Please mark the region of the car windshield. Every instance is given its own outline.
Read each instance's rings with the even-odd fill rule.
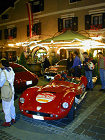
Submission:
[[[67,81],[77,84],[80,83],[80,80],[78,80],[74,78],[67,78]]]
[[[13,68],[14,72],[25,72],[27,70],[22,67],[15,67],[17,68]]]
[[[62,65],[66,66],[67,64],[67,60],[62,60],[58,62],[57,65]]]

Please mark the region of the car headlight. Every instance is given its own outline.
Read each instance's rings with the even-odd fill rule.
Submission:
[[[62,106],[65,110],[66,109],[69,107],[69,104],[66,102],[63,102]]]
[[[25,101],[25,99],[24,98],[20,98],[20,103],[22,103],[22,105]]]

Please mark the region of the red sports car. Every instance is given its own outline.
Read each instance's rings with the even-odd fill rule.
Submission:
[[[28,70],[23,66],[16,63],[11,63],[10,61],[10,65],[13,69],[15,73],[15,79],[14,83],[15,91],[22,91],[29,87],[36,85],[38,82],[38,76]]]
[[[69,77],[62,75],[58,74],[60,75],[56,75],[53,81],[51,81],[48,85],[44,86],[37,86],[26,89],[20,97],[19,100],[19,106],[20,110],[22,113],[23,114],[34,119],[45,120],[56,120],[61,119],[67,116],[68,118],[72,120],[74,118],[75,104],[79,104],[85,95],[86,93],[85,89],[87,84],[87,80],[85,76],[83,76],[80,78]]]

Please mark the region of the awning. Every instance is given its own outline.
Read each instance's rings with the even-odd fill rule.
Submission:
[[[79,40],[85,40],[90,38],[88,37],[87,37],[76,32],[69,30],[65,31],[65,32],[60,34],[60,35],[55,36],[51,38],[45,39],[47,40],[44,40],[40,41],[44,43],[47,42],[45,43],[53,41],[55,42],[59,42],[63,41],[61,42],[65,41],[63,42],[67,41],[70,42],[68,41]]]

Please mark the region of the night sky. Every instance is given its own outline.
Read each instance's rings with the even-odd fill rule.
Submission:
[[[16,0],[2,0],[0,3],[0,14],[1,14],[7,9],[10,7],[13,7],[13,5]]]

